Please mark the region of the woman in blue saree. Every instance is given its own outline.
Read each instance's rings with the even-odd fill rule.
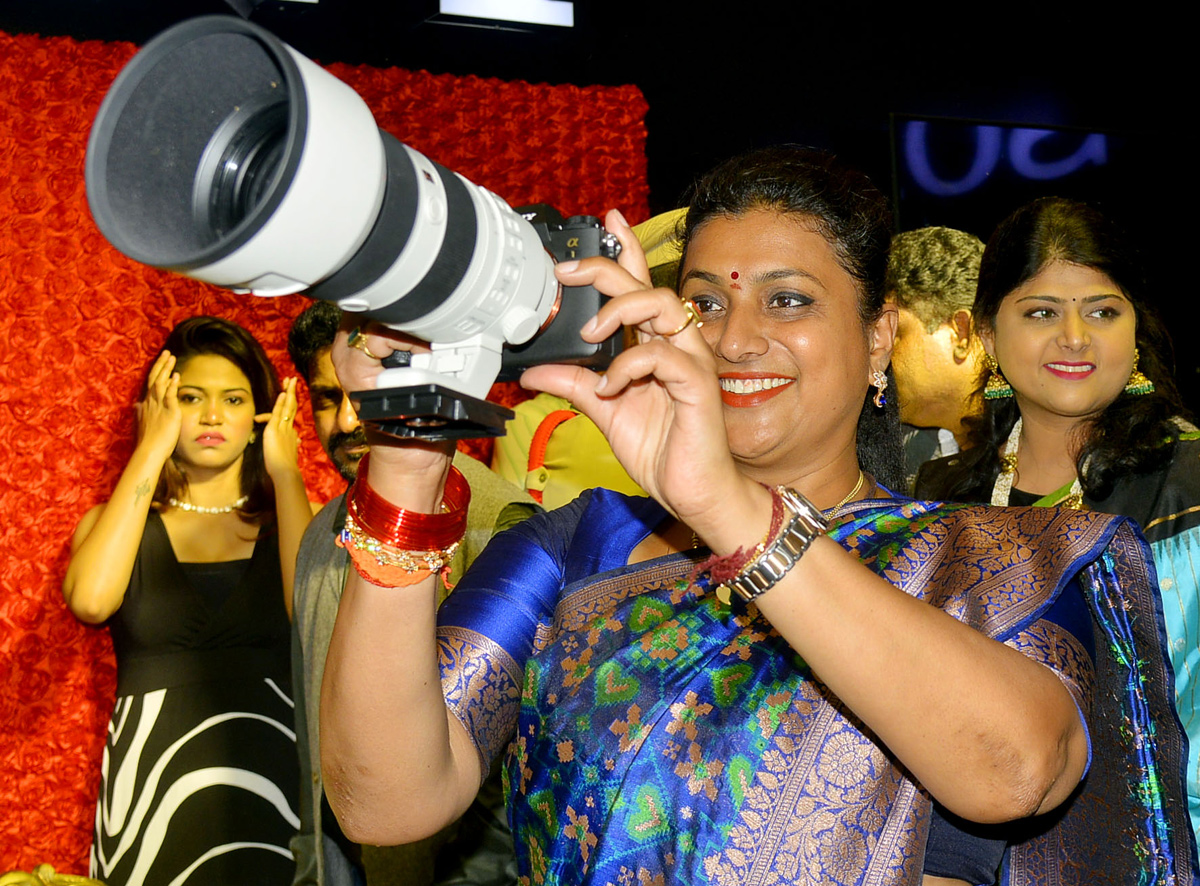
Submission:
[[[624,247],[619,264],[598,258],[557,267],[564,285],[591,283],[613,297],[580,334],[599,341],[625,323],[640,337],[602,376],[575,367],[543,366],[527,372],[522,383],[567,398],[596,422],[649,500],[595,491],[494,541],[436,616],[432,600],[441,528],[460,506],[445,447],[376,439],[344,534],[358,573],[348,579],[327,663],[322,702],[322,757],[331,802],[348,836],[371,843],[415,840],[462,812],[494,758],[504,752],[521,881],[536,884],[985,882],[950,826],[930,845],[931,800],[972,823],[1022,822],[1023,839],[1009,852],[1003,875],[1008,882],[1137,882],[1148,871],[1162,883],[1188,883],[1195,866],[1191,844],[1179,841],[1179,752],[1153,614],[1140,608],[1150,590],[1143,545],[1122,520],[1041,510],[998,511],[897,501],[888,491],[888,407],[882,404],[896,316],[881,299],[890,221],[884,200],[865,178],[814,152],[775,148],[728,161],[699,183],[683,234],[679,294],[650,288],[644,256],[619,213],[605,219]],[[382,356],[413,343],[371,326],[335,350],[339,375],[351,391],[369,386]]]

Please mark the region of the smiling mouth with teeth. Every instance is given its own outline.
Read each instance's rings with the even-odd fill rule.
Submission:
[[[792,379],[776,377],[747,379],[721,377],[720,382],[721,390],[729,393],[740,394],[749,394],[781,387],[792,383]]]
[[[1079,364],[1072,364],[1050,363],[1045,365],[1052,370],[1065,373],[1085,373],[1091,371],[1096,367],[1091,363]]]

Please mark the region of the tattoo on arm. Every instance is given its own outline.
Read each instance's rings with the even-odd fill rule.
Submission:
[[[140,503],[141,498],[151,493],[151,486],[148,479],[144,479],[136,488],[135,504]]]

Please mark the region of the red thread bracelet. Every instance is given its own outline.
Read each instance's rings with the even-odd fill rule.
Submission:
[[[778,536],[781,530],[785,511],[782,496],[774,489],[767,487],[772,496],[772,514],[770,527],[763,541],[749,549],[740,547],[730,555],[723,557],[712,555],[695,568],[693,575],[708,573],[714,585],[723,584],[738,576],[743,569],[754,559],[761,555],[763,550]]]
[[[471,496],[470,486],[460,471],[451,465],[443,495],[442,513],[429,514],[397,507],[375,493],[368,484],[369,453],[361,460],[357,477],[347,498],[347,508],[353,518],[364,531],[380,541],[400,549],[414,551],[434,551],[447,548],[462,539],[466,529],[467,510]]]

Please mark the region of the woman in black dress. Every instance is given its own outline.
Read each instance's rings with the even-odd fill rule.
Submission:
[[[110,625],[118,664],[117,698],[107,735],[90,872],[112,886],[143,884],[261,884],[290,882],[293,864],[286,844],[297,826],[298,771],[290,694],[288,617],[296,549],[312,512],[297,463],[295,379],[282,386],[260,345],[239,325],[220,319],[198,316],[176,326],[150,369],[138,409],[139,441],[109,501],[88,510],[77,528],[63,590],[69,609],[84,622]]]

